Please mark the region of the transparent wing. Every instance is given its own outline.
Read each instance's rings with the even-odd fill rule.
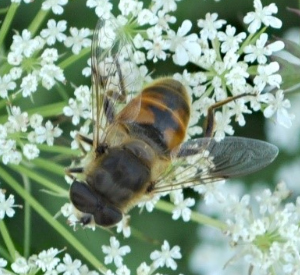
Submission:
[[[115,115],[135,96],[137,88],[136,85],[139,73],[138,67],[134,64],[131,44],[122,28],[122,25],[113,17],[107,20],[99,19],[94,32],[92,46],[91,66],[92,68],[92,115],[94,124],[93,137],[93,147],[96,148],[99,144],[105,140],[106,129],[114,120]]]
[[[269,164],[274,160],[278,153],[278,148],[271,144],[263,141],[240,137],[227,137],[220,142],[216,142],[213,138],[200,138],[183,143],[173,154],[173,161],[168,170],[161,175],[159,177],[154,184],[154,192],[159,192],[170,191],[175,189],[191,187],[201,184],[205,184],[223,179],[249,174],[261,169]]]

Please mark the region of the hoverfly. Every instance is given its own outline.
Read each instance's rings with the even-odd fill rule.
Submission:
[[[214,117],[214,109],[242,96],[233,97],[221,102],[217,103],[208,110],[208,117],[205,137],[184,142],[189,121],[191,108],[190,99],[186,89],[180,82],[168,77],[158,79],[142,89],[140,93],[129,91],[128,85],[133,86],[138,82],[131,51],[127,39],[114,20],[99,20],[95,29],[92,46],[92,67],[93,139],[78,134],[78,141],[92,145],[92,151],[88,153],[87,163],[84,167],[68,168],[66,173],[74,179],[70,189],[70,198],[75,208],[81,212],[80,223],[86,225],[94,221],[98,226],[109,227],[118,223],[127,211],[145,197],[158,193],[203,184],[231,177],[248,174],[260,169],[272,162],[278,153],[278,149],[273,145],[262,141],[239,137],[227,137],[220,142],[216,142],[212,137]],[[83,179],[79,180],[74,174],[83,174]]]

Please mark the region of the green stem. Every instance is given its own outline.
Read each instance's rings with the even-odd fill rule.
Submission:
[[[42,175],[41,175],[36,171],[33,170],[32,167],[25,167],[22,165],[11,165],[10,167],[16,171],[17,172],[28,177],[29,178],[35,181],[39,184],[56,193],[60,195],[61,196],[68,197],[68,191],[65,189],[58,186],[52,182],[48,180]]]
[[[91,51],[91,49],[90,48],[86,48],[84,49],[77,55],[74,54],[69,57],[63,61],[59,64],[58,65],[61,69],[65,69],[66,68],[74,63],[82,57],[90,53]]]
[[[31,219],[31,208],[28,202],[25,199],[24,206],[24,257],[27,258],[29,257],[30,253],[31,233],[30,223]],[[28,178],[24,175],[22,175],[23,180],[24,184],[24,189],[27,191],[25,192],[31,193],[31,184]]]
[[[79,152],[81,151],[72,149],[69,147],[54,145],[55,146],[50,146],[46,144],[38,144],[38,148],[42,151],[52,153],[56,153],[63,154],[71,156],[77,155],[77,156],[81,153]]]
[[[67,102],[59,102],[55,103],[46,105],[41,108],[41,106],[34,108],[32,108],[27,111],[29,115],[36,113],[39,114],[45,118],[48,117],[57,116],[60,114],[62,114],[63,107],[67,105]]]
[[[58,93],[65,102],[68,102],[69,98],[69,95],[67,93],[65,88],[64,88],[59,82],[56,86]]]
[[[12,3],[10,6],[8,11],[2,24],[0,31],[0,45],[2,46],[7,33],[9,29],[15,14],[19,6],[20,5],[16,3]]]
[[[33,38],[34,37],[38,29],[41,25],[42,23],[45,19],[49,11],[50,10],[43,10],[41,8],[35,17],[28,28]]]
[[[1,167],[0,168],[0,175],[4,181],[8,183],[23,199],[27,201],[32,208],[51,226],[72,246],[77,250],[77,252],[81,254],[83,258],[85,258],[88,262],[102,273],[104,274],[107,270],[105,266],[96,258],[94,254],[89,251],[86,247],[79,242],[77,238],[73,236],[71,232],[58,222],[42,205],[23,188],[22,188],[14,178]]]
[[[11,259],[9,252],[4,248],[4,244],[0,244],[0,257],[5,258],[3,259],[10,260],[12,263],[13,259]]]
[[[227,229],[227,225],[224,223],[218,220],[210,218],[210,217],[200,214],[196,212],[192,211],[191,218],[191,220],[197,223],[210,226],[218,229],[222,230],[222,231]],[[168,202],[161,200],[156,204],[155,208],[156,208],[164,212],[171,213],[175,207],[174,205]]]
[[[13,262],[15,258],[15,256],[16,250],[12,240],[5,224],[3,220],[0,220],[0,231],[6,246],[9,252],[10,256],[12,260]]]
[[[49,160],[41,158],[36,158],[38,159],[33,160],[34,165],[45,170],[61,176],[65,174],[65,168],[60,165],[57,164],[53,162],[49,166]]]

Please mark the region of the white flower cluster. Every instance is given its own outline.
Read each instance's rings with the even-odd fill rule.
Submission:
[[[150,258],[152,261],[152,265],[147,265],[145,261],[138,267],[135,274],[140,275],[153,275],[151,274],[160,275],[154,271],[161,267],[166,267],[176,271],[177,265],[175,260],[181,258],[180,248],[177,246],[170,248],[169,243],[165,240],[161,247],[161,251],[155,250],[150,254]],[[131,273],[127,266],[123,264],[123,257],[130,252],[130,247],[126,245],[121,247],[119,241],[114,237],[110,237],[110,246],[103,245],[102,248],[103,253],[106,254],[104,261],[106,265],[114,262],[116,269],[115,273],[109,270],[104,275],[130,275]]]
[[[258,211],[250,210],[249,206],[250,200],[250,196],[244,196],[240,201],[233,197],[228,202],[228,212],[234,217],[227,220],[228,228],[227,234],[235,244],[240,246],[241,250],[239,254],[251,266],[260,271],[260,274],[268,274],[275,269],[282,274],[296,274],[300,271],[299,258],[299,250],[300,246],[299,237],[299,224],[300,218],[299,213],[299,208],[300,198],[296,199],[296,203],[287,203],[283,208],[281,202],[290,195],[290,191],[286,187],[284,183],[279,183],[277,188],[273,193],[268,189],[255,197],[258,207]]]
[[[8,108],[9,112],[8,121],[4,124],[0,124],[0,155],[4,164],[12,163],[15,164],[19,164],[22,159],[22,153],[29,160],[37,158],[40,152],[38,148],[38,144],[46,143],[47,145],[52,146],[55,138],[59,137],[62,133],[62,130],[57,126],[54,127],[52,123],[48,120],[43,126],[43,116],[36,114],[29,116],[27,112],[21,112],[20,107],[12,106]],[[21,137],[18,139],[15,138],[17,134]]]
[[[32,255],[27,259],[17,254],[14,261],[11,265],[11,268],[14,274],[36,274],[41,271],[44,274],[63,274],[76,275],[83,274],[96,275],[100,273],[96,271],[90,271],[86,265],[82,264],[82,263],[79,259],[72,260],[71,256],[67,252],[62,259],[56,256],[63,251],[56,248],[51,248],[41,252],[37,255]],[[7,268],[7,261],[1,258],[0,259],[0,274],[12,274]]]
[[[249,195],[244,195],[240,198],[230,192],[227,196],[223,193],[224,199],[218,203],[217,207],[211,205],[210,207],[215,209],[216,213],[218,207],[223,219],[226,219],[227,228],[224,232],[229,238],[228,243],[232,245],[231,249],[222,244],[222,235],[218,238],[213,232],[210,238],[208,232],[204,232],[210,244],[210,248],[206,245],[199,247],[199,250],[194,252],[195,257],[200,253],[204,258],[212,253],[217,256],[219,250],[222,255],[223,265],[227,265],[223,274],[241,274],[242,270],[238,266],[242,259],[246,264],[242,266],[253,270],[253,274],[296,274],[300,273],[299,256],[300,240],[299,236],[300,208],[300,198],[298,197],[295,203],[290,202],[284,205],[283,202],[291,193],[286,187],[285,183],[278,183],[276,190],[272,193],[268,188],[253,197]],[[211,274],[209,272],[216,269],[211,266],[214,261],[210,260],[201,266],[197,262],[196,258],[192,262],[193,269]],[[231,257],[233,253],[237,254]],[[236,273],[232,272],[236,269]]]

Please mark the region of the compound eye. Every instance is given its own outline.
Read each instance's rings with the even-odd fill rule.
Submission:
[[[92,191],[88,185],[86,184],[75,180],[72,184],[70,190],[70,199],[74,206],[80,211],[85,213],[89,213],[91,214],[95,212],[97,208],[97,202],[98,202],[97,198]]]
[[[122,214],[120,210],[115,207],[110,205],[106,205],[105,207],[100,210],[102,211],[96,211],[94,214],[94,219],[97,224],[104,227],[110,227],[115,225],[122,220],[123,215]]]

